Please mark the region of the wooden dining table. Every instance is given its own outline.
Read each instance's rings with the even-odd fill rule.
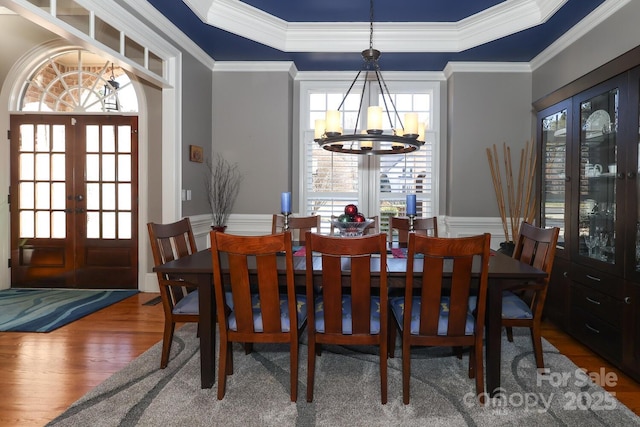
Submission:
[[[521,262],[499,252],[493,252],[489,264],[489,280],[485,326],[485,336],[486,390],[492,395],[500,389],[502,291],[507,283],[514,280],[523,281],[537,281],[546,277],[546,272]],[[214,382],[215,373],[216,309],[212,281],[213,268],[211,250],[205,249],[189,256],[172,261],[154,268],[155,272],[167,273],[171,275],[195,277],[199,292],[199,324],[201,375],[201,388],[211,388]],[[404,288],[406,278],[406,258],[389,255],[387,260],[388,284],[390,288]],[[294,271],[296,286],[305,287],[306,268],[306,256],[294,256]],[[321,259],[314,257],[314,264],[312,268],[320,274],[321,270]],[[372,271],[380,271],[379,258],[372,258]],[[279,257],[279,267],[284,275],[284,257]],[[416,273],[422,269],[422,263],[416,262],[413,267]]]

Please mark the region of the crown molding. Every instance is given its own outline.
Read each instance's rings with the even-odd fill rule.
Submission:
[[[532,71],[529,63],[523,62],[449,62],[444,69],[444,74],[448,80],[453,73],[498,73],[502,72],[507,73],[529,73]]]
[[[506,1],[457,22],[436,22],[426,23],[412,22],[402,23],[376,22],[374,26],[375,47],[386,52],[460,52],[543,23],[569,0],[522,0],[518,1]],[[238,0],[183,0],[205,23],[285,52],[358,52],[369,45],[369,22],[288,22]]]
[[[420,81],[442,81],[446,80],[443,72],[435,71],[390,71],[386,72],[382,72],[384,78],[389,81],[409,81],[413,82]],[[299,71],[296,76],[296,81],[352,81],[358,71]]]
[[[216,61],[212,71],[217,72],[287,72],[294,78],[298,72],[298,71],[294,63],[289,61]]]

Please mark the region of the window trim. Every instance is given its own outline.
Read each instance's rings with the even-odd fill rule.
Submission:
[[[441,91],[442,76],[431,73],[401,72],[384,73],[385,80],[391,93],[416,93],[424,90],[431,94],[431,119],[428,132],[434,140],[432,181],[433,185],[433,197],[432,204],[434,215],[439,214],[439,201],[441,196],[440,177],[441,173],[440,156],[442,143],[441,138],[440,123],[442,102]],[[306,174],[304,141],[306,133],[313,130],[307,122],[310,108],[309,101],[309,94],[314,91],[325,91],[338,90],[345,92],[353,80],[355,73],[337,72],[329,72],[323,73],[313,72],[297,76],[299,92],[298,100],[299,104],[298,113],[298,140],[294,147],[298,154],[292,157],[298,160],[298,166],[294,165],[293,169],[298,171],[297,204],[297,212],[305,213],[307,194],[305,178]],[[369,203],[379,202],[377,194],[374,200]]]

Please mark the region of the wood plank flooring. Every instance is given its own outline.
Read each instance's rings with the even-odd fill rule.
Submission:
[[[3,397],[0,401],[0,426],[42,426],[60,414],[71,404],[160,340],[162,336],[163,317],[161,304],[148,306],[142,304],[159,295],[146,293],[136,295],[50,333],[0,333],[0,387]],[[607,387],[626,405],[640,416],[640,385],[622,373],[550,324],[544,324],[543,336],[579,366],[591,372],[598,372],[602,368],[617,375],[618,381],[616,387]]]

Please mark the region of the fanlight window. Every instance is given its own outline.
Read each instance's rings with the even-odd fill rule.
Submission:
[[[73,113],[92,112],[114,113],[133,112],[138,112],[138,104],[134,89],[129,78],[122,68],[108,60],[84,50],[73,50],[49,56],[25,82],[20,105],[22,111],[43,111]]]

